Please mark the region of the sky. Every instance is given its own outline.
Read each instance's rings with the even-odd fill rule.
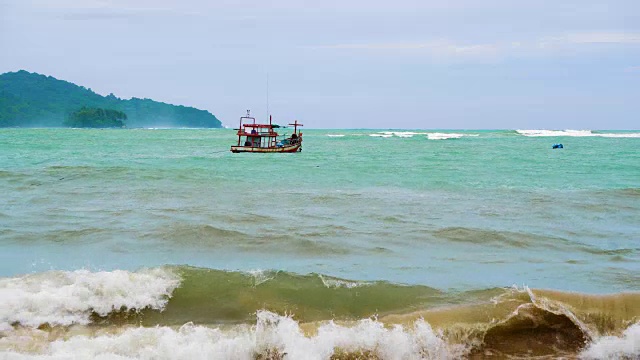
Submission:
[[[234,127],[247,108],[262,121],[270,112],[277,124],[298,120],[310,128],[488,129],[640,129],[640,1],[636,0],[325,0],[321,1],[287,0],[0,0],[0,73],[24,69],[76,83],[104,95],[112,93],[121,98],[137,97],[206,109],[216,115],[227,127]]]

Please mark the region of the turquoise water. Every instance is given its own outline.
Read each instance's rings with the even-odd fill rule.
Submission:
[[[126,269],[131,277],[143,268],[156,269],[171,265],[214,271],[218,281],[248,281],[228,279],[217,271],[253,274],[257,285],[279,271],[288,279],[275,290],[261,294],[267,299],[313,281],[307,274],[318,274],[326,286],[328,280],[401,284],[420,296],[436,296],[432,304],[463,303],[458,293],[472,302],[489,299],[474,293],[513,286],[590,294],[617,294],[640,291],[640,132],[576,132],[340,130],[304,130],[303,152],[294,154],[231,154],[229,148],[237,139],[232,129],[186,129],[92,130],[70,129],[0,129],[0,278],[20,283],[26,274],[45,277],[59,269],[70,275],[83,268],[96,277]],[[396,310],[419,309],[408,292]],[[378,299],[397,291],[380,284]],[[244,319],[245,315],[224,314],[220,319]],[[182,313],[178,321],[198,321]],[[31,323],[7,317],[6,323]],[[357,317],[368,313],[351,310],[347,313]],[[638,319],[624,315],[627,326]],[[564,149],[551,149],[554,143],[564,143]],[[390,303],[371,304],[377,310]]]
[[[130,269],[167,264],[181,264],[232,270],[274,269],[305,273],[314,272],[362,280],[382,280],[464,290],[514,284],[588,292],[612,292],[640,289],[640,138],[564,137],[525,137],[513,131],[468,131],[459,139],[429,140],[425,134],[400,133],[389,137],[374,137],[378,130],[306,130],[303,152],[291,155],[232,154],[226,150],[235,139],[231,130],[125,130],[11,129],[0,132],[0,189],[4,195],[0,211],[1,274],[5,276],[55,269]],[[552,143],[563,142],[566,149],[551,150]]]

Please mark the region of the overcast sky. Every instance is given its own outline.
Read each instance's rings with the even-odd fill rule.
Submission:
[[[105,95],[112,93],[122,98],[139,97],[211,110],[226,126],[234,126],[248,108],[261,119],[267,114],[267,77],[269,106],[276,122],[283,123],[296,118],[310,128],[517,129],[639,129],[640,121],[640,1],[636,0],[325,0],[321,1],[267,0],[0,0],[0,73],[22,69],[70,81]]]

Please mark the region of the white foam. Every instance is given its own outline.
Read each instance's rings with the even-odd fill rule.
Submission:
[[[54,271],[0,279],[0,329],[8,330],[13,323],[36,327],[42,324],[58,325],[89,324],[89,316],[93,312],[103,316],[116,309],[141,309],[147,307],[155,309],[163,309],[172,292],[180,283],[180,277],[168,268],[156,268],[131,272],[119,270],[107,272],[91,272],[87,270],[65,271]]]
[[[370,134],[369,136],[376,137],[383,137],[387,138],[391,137],[410,138],[416,135],[424,134],[425,133],[406,131],[386,131],[382,132],[379,132],[374,134]]]
[[[458,139],[468,135],[457,133],[428,133],[426,137],[430,140],[439,140],[454,139]],[[471,134],[467,136],[479,136],[476,134]]]
[[[342,134],[327,134],[328,137],[343,137],[346,135]]]
[[[428,139],[433,140],[456,139],[466,136],[476,137],[480,134],[471,134],[453,133],[431,132],[422,132],[400,131],[385,131],[372,134],[369,134],[369,136],[374,137],[381,137],[386,138],[395,137],[406,138],[410,138],[416,135],[426,135]]]
[[[255,270],[251,270],[247,272],[253,279],[253,285],[254,287],[271,280],[275,278],[277,272],[273,271],[268,271],[257,269]]]
[[[594,135],[594,136],[610,138],[640,138],[640,133],[597,133],[592,135]]]
[[[624,332],[620,337],[610,336],[603,337],[596,340],[587,347],[581,354],[581,358],[590,359],[635,359],[640,358],[640,323],[636,323],[625,330]]]
[[[640,133],[594,133],[590,130],[515,130],[518,134],[529,137],[594,137],[617,138],[640,138]]]
[[[389,134],[398,137],[405,138],[409,138],[415,136],[413,135],[417,135],[422,134],[417,132],[401,131],[394,131],[392,132],[386,132],[384,133]]]
[[[257,354],[266,354],[269,350],[284,354],[284,359],[303,359],[314,360],[327,359],[338,349],[344,352],[368,351],[382,359],[396,360],[405,359],[454,359],[463,356],[467,350],[459,345],[449,345],[424,320],[418,320],[409,329],[398,326],[389,329],[376,320],[368,319],[362,320],[350,327],[329,322],[320,326],[315,336],[305,336],[298,323],[293,318],[261,310],[257,315],[257,324],[251,327],[241,326],[223,330],[188,324],[176,330],[166,327],[144,328],[129,328],[118,334],[91,336],[82,335],[47,343],[42,347],[15,346],[5,354],[8,359],[221,359],[255,360]],[[0,342],[0,349],[10,342],[21,340],[2,338]]]
[[[359,281],[351,281],[340,279],[328,277],[322,275],[318,275],[322,282],[325,287],[330,288],[349,288],[349,289],[358,287],[371,285],[371,282]]]

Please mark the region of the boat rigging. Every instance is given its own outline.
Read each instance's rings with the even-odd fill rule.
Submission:
[[[279,135],[274,129],[280,126],[272,124],[272,117],[269,115],[269,124],[263,124],[257,123],[255,117],[250,116],[250,110],[247,110],[246,116],[241,116],[239,128],[237,130],[238,141],[237,145],[231,146],[231,152],[238,153],[242,152],[261,153],[290,153],[302,151],[302,132],[297,128],[302,125],[296,119],[290,126],[294,127],[293,133],[288,137]]]

